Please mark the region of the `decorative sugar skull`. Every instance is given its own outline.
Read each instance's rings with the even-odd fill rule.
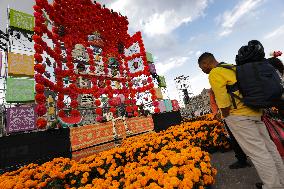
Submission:
[[[81,44],[76,44],[74,50],[73,48],[72,55],[73,59],[79,59],[77,60],[81,59],[84,59],[85,61],[89,61],[89,56],[86,52],[85,47]]]

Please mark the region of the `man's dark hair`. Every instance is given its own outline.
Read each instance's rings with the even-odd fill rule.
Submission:
[[[198,64],[199,64],[204,60],[210,58],[211,58],[215,59],[214,55],[208,52],[204,52],[203,55],[202,53],[198,59]]]
[[[284,71],[284,66],[281,60],[277,58],[273,57],[272,58],[268,58],[269,63],[283,75]]]

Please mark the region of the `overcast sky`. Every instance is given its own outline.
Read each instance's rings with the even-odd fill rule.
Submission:
[[[230,63],[234,63],[235,56],[239,48],[250,40],[255,39],[260,40],[263,44],[268,57],[270,52],[274,50],[279,50],[284,51],[284,0],[103,0],[98,2],[100,2],[128,17],[130,23],[129,30],[131,34],[137,31],[142,31],[145,46],[147,51],[151,52],[155,58],[155,63],[159,74],[166,76],[167,83],[171,98],[175,98],[177,94],[173,79],[177,76],[184,74],[190,76],[192,89],[194,94],[200,93],[203,88],[209,88],[207,76],[202,73],[199,69],[197,63],[198,56],[203,52],[208,51],[213,53],[218,60]],[[6,23],[6,9],[8,5],[12,8],[32,14],[33,0],[0,0],[0,4],[1,16],[0,14],[1,29],[4,30]]]

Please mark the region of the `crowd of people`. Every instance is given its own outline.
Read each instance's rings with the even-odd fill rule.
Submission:
[[[209,82],[211,86],[211,98],[212,110],[216,118],[223,122],[229,134],[231,145],[236,155],[237,162],[230,165],[231,170],[251,166],[247,160],[248,156],[254,165],[262,181],[261,183],[256,183],[257,189],[273,189],[280,188],[284,189],[284,166],[283,161],[274,143],[271,139],[265,125],[261,119],[262,113],[264,108],[276,107],[283,115],[284,101],[283,91],[284,77],[283,72],[284,68],[283,63],[276,57],[266,59],[263,46],[258,40],[253,40],[240,48],[236,57],[236,65],[232,65],[222,62],[218,62],[215,58],[213,54],[206,52],[199,56],[198,63],[203,72],[209,75]]]

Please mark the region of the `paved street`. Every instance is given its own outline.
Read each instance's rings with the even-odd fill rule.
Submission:
[[[256,182],[260,182],[260,180],[258,176],[254,167],[253,166],[248,168],[234,170],[230,170],[228,166],[232,163],[236,161],[233,150],[229,152],[223,153],[218,152],[212,155],[212,163],[215,168],[217,168],[218,171],[215,185],[211,188],[214,189],[256,189],[255,184]]]

